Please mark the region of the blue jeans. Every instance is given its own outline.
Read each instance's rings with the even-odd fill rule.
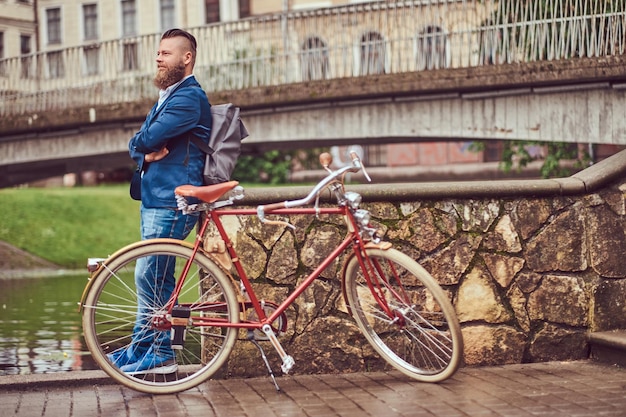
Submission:
[[[152,346],[154,353],[168,356],[173,355],[170,344],[168,331],[158,331],[152,328],[152,318],[154,313],[162,310],[169,299],[176,285],[175,268],[175,257],[156,255],[138,259],[135,269],[135,282],[137,294],[138,311],[133,331],[133,339],[128,352],[129,356],[140,357]],[[185,239],[194,228],[199,218],[198,214],[184,215],[178,210],[159,208],[145,208],[142,204],[141,209],[141,240],[156,238],[166,238]]]

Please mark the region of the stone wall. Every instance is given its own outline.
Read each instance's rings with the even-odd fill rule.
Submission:
[[[364,195],[364,207],[371,211],[375,223],[386,232],[385,239],[423,265],[450,294],[462,326],[465,345],[464,357],[467,365],[489,365],[556,360],[574,360],[588,357],[587,334],[591,331],[626,328],[626,209],[624,204],[626,151],[568,179],[519,182],[454,183],[353,186]],[[293,371],[299,373],[344,372],[380,369],[384,366],[360,334],[344,307],[338,275],[342,265],[338,262],[327,269],[288,312],[289,328],[280,338],[286,350],[297,361]],[[295,231],[283,226],[261,225],[256,217],[230,219],[227,229],[235,239],[237,251],[247,264],[245,268],[264,299],[279,301],[336,246],[346,233],[341,219],[327,216],[318,219],[297,216],[287,219],[297,227]],[[240,376],[262,375],[265,370],[258,352],[251,343],[238,342],[228,366],[228,374]],[[265,190],[248,191],[247,205],[297,198],[306,194],[299,190]],[[278,358],[269,343],[263,342],[275,370],[280,369]]]

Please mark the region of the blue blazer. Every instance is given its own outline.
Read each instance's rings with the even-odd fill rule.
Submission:
[[[130,155],[142,171],[141,192],[141,201],[144,206],[150,208],[176,208],[174,190],[177,186],[185,184],[203,185],[203,173],[205,154],[189,140],[189,135],[194,135],[208,144],[211,132],[212,120],[208,98],[195,77],[191,76],[183,81],[158,108],[156,103],[138,132],[130,139],[129,146]],[[161,160],[149,163],[144,160],[146,154],[160,150],[166,146],[170,153]]]

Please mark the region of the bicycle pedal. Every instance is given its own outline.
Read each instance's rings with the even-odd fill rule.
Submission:
[[[186,328],[189,323],[191,313],[191,309],[189,307],[177,305],[173,307],[171,315],[171,344],[172,349],[179,350],[183,350],[186,334]]]
[[[288,374],[289,372],[293,367],[295,363],[295,361],[292,356],[288,355],[286,355],[283,359],[283,363],[281,366],[281,368],[284,374]]]

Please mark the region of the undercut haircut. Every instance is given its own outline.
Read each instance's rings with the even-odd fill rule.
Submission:
[[[195,37],[190,33],[182,29],[174,28],[175,29],[170,29],[163,33],[161,40],[169,38],[179,37],[183,37],[187,39],[189,44],[192,55],[192,63],[194,63],[196,56],[197,42]]]

